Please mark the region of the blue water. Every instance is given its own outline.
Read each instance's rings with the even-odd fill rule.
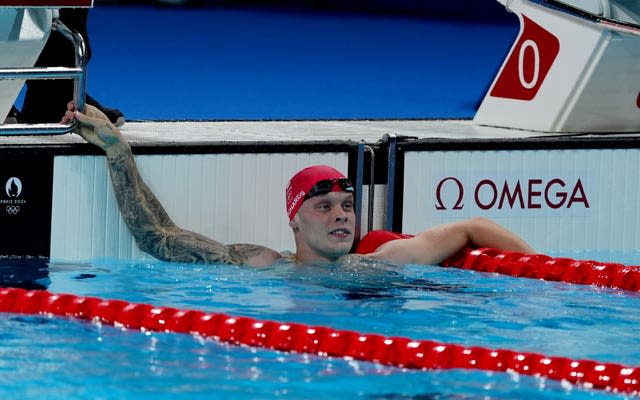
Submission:
[[[446,342],[543,353],[549,355],[640,365],[640,340],[638,336],[640,295],[616,290],[514,278],[462,270],[423,266],[377,270],[278,266],[266,269],[225,266],[206,266],[102,259],[83,264],[53,263],[46,269],[40,263],[35,283],[53,291],[138,302],[292,322]],[[381,398],[385,399],[426,398],[621,398],[621,396],[531,377],[476,371],[409,371],[367,363],[231,346],[180,334],[145,333],[67,319],[7,314],[0,316],[0,396],[34,396],[104,399],[137,398]],[[18,279],[10,267],[2,271],[3,279]],[[22,286],[30,268],[20,264]]]

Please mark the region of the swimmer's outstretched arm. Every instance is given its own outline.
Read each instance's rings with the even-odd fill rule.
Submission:
[[[77,133],[88,142],[101,148],[106,154],[113,186],[123,219],[127,224],[140,249],[161,260],[177,262],[241,264],[259,266],[271,265],[282,256],[273,250],[262,246],[246,244],[225,245],[199,234],[178,227],[170,218],[158,200],[142,179],[137,168],[130,146],[120,132],[101,111],[87,104],[84,114],[75,110],[74,106],[71,102],[62,122],[78,121],[79,129]]]
[[[512,251],[530,254],[536,252],[525,241],[512,232],[492,221],[484,218],[474,218],[466,220],[445,224],[428,229],[409,239],[401,239],[388,242],[367,257],[383,259],[398,264],[412,264],[437,265],[467,246],[496,248],[505,251]]]

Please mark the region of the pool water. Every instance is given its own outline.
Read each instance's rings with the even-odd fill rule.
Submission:
[[[640,295],[632,292],[511,277],[462,270],[412,265],[399,268],[357,268],[276,266],[264,269],[218,265],[197,265],[98,259],[85,263],[4,262],[0,275],[5,285],[46,288],[55,293],[69,293],[265,319],[325,326],[361,332],[522,351],[640,366],[640,339],[636,329],[640,324]],[[479,371],[411,371],[364,362],[227,345],[189,335],[141,332],[64,318],[3,314],[0,318],[0,396],[109,399],[132,398],[370,398],[374,399],[515,398],[624,398],[620,395],[592,390],[545,379]],[[576,258],[588,258],[637,264],[637,255],[562,254]]]

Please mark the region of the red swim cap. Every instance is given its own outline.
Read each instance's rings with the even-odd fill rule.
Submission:
[[[311,188],[320,180],[346,178],[343,174],[334,168],[326,165],[319,165],[305,168],[294,175],[290,180],[286,189],[286,209],[290,221],[294,218],[303,202],[305,197]],[[335,187],[331,190],[341,190]]]

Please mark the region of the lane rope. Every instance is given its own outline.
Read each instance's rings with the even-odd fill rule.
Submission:
[[[254,319],[247,317],[235,317],[220,313],[207,313],[196,310],[184,310],[168,307],[156,307],[146,304],[79,296],[71,294],[54,294],[47,291],[4,288],[0,290],[0,312],[31,314],[44,314],[96,321],[114,326],[147,331],[168,332],[198,335],[227,343],[291,352],[304,353],[374,362],[386,365],[410,369],[452,369],[456,368],[503,372],[512,372],[568,382],[586,387],[636,395],[640,392],[640,367],[630,367],[615,363],[605,363],[589,360],[578,360],[527,352],[443,343],[427,340],[414,340],[404,337],[389,337],[376,334],[363,334],[348,330],[338,330],[328,327]]]
[[[511,276],[579,284],[621,289],[631,291],[640,291],[640,266],[627,266],[622,264],[601,262],[590,260],[576,260],[569,258],[556,258],[541,254],[530,254],[502,251],[490,248],[480,248],[478,249],[466,249],[441,264],[444,267],[452,267],[483,272],[492,272]]]

